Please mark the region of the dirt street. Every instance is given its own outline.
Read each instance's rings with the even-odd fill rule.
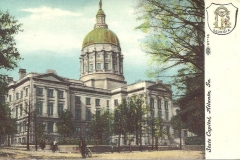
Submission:
[[[204,151],[200,151],[182,150],[172,150],[170,151],[154,151],[134,152],[110,153],[97,154],[93,154],[91,159],[204,159]],[[0,149],[0,159],[82,159],[80,153],[57,153],[59,152],[53,153],[48,150],[46,151],[24,151],[18,150],[4,149]]]

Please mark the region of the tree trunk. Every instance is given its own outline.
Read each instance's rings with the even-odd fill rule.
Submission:
[[[136,125],[136,145],[138,145],[139,144],[138,139],[138,125]]]
[[[182,138],[181,129],[179,130],[180,134],[180,149],[182,149]]]
[[[154,135],[155,137],[154,132],[154,120],[152,120],[152,150],[154,150]]]
[[[155,148],[158,152],[158,137],[156,137],[155,140]]]
[[[124,133],[124,145],[127,145],[127,135],[128,134]]]
[[[142,151],[142,133],[141,124],[140,127],[140,151]]]
[[[120,154],[120,138],[121,134],[119,134],[118,139],[118,151]]]
[[[30,107],[29,105],[28,116],[28,123],[27,130],[28,128],[27,133],[27,150],[29,151],[30,150],[29,143],[30,129]]]
[[[8,147],[10,147],[10,135],[8,133],[7,137],[8,135]]]

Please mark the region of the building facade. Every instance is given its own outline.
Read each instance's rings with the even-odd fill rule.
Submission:
[[[31,119],[30,126],[30,142],[34,142],[35,136],[34,124],[40,123],[46,126],[44,130],[49,139],[54,138],[60,138],[60,135],[58,134],[56,124],[59,120],[59,115],[66,109],[72,113],[74,123],[76,127],[75,137],[84,136],[89,129],[88,124],[91,120],[91,116],[102,110],[107,110],[111,112],[120,104],[123,98],[139,95],[145,95],[147,104],[151,107],[152,111],[149,116],[162,118],[164,120],[165,128],[172,136],[174,133],[170,126],[170,120],[174,112],[173,106],[171,86],[164,84],[160,80],[155,82],[149,81],[142,81],[128,85],[124,78],[123,63],[123,56],[120,45],[120,41],[115,33],[109,29],[106,23],[106,16],[100,4],[96,17],[96,23],[93,30],[86,35],[83,41],[80,59],[80,71],[81,75],[79,80],[71,79],[59,76],[55,70],[47,70],[46,73],[27,73],[25,69],[19,69],[19,79],[14,81],[10,76],[8,82],[9,90],[7,100],[9,103],[12,113],[12,117],[17,119],[18,129],[18,133],[11,137],[11,144],[22,143],[26,143],[28,119],[29,110],[34,110],[35,115],[38,117],[35,123],[36,119]],[[151,137],[146,136],[142,140],[142,144],[149,144]]]

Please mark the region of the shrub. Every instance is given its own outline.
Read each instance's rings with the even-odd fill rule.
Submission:
[[[185,140],[185,144],[188,145],[204,145],[204,139],[203,138],[196,136],[192,136],[194,137],[187,137]]]

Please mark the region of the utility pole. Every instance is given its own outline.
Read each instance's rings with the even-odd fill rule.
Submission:
[[[154,150],[154,117],[152,117],[152,150]]]
[[[28,127],[27,132],[27,151],[31,150],[30,149],[29,144],[29,138],[30,134],[29,136],[30,130],[30,98],[29,96],[28,110],[28,112],[27,110],[28,118],[27,127],[28,125],[27,129]]]
[[[38,147],[36,146],[38,146],[37,139],[37,118],[36,109],[34,112],[35,117],[34,115],[35,121],[35,149],[37,152]]]

